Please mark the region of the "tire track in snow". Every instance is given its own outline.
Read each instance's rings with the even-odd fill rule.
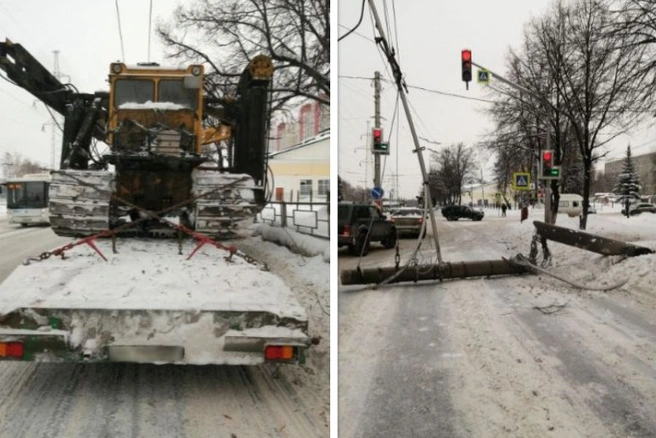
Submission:
[[[264,366],[252,370],[255,377],[254,381],[258,387],[261,398],[273,416],[283,423],[277,429],[278,436],[291,438],[298,437],[325,437],[327,432],[323,424],[317,422],[320,418],[318,412],[306,409],[313,406],[318,410],[321,405],[317,403],[305,404],[304,399],[298,393],[282,372],[275,378],[272,373],[275,367]],[[308,394],[303,394],[305,398]]]
[[[389,325],[382,342],[377,342],[379,350],[374,353],[376,362],[373,380],[366,397],[365,412],[360,413],[360,420],[353,437],[389,437],[404,436],[423,437],[446,436],[451,437],[459,435],[453,424],[454,411],[449,392],[450,375],[444,366],[445,356],[449,351],[440,322],[447,317],[441,305],[443,293],[435,293],[435,286],[415,286],[412,290],[401,287],[386,289],[384,293],[398,295],[396,312],[389,316]]]

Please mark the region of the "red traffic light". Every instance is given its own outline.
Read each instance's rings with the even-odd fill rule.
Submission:
[[[373,128],[373,134],[374,140],[380,140],[382,136],[382,129],[380,128]]]
[[[463,49],[461,53],[462,71],[462,80],[466,82],[468,87],[468,82],[472,81],[472,70],[471,51],[467,49]]]
[[[552,152],[550,151],[544,151],[543,154],[543,159],[547,161],[550,161],[552,158]]]

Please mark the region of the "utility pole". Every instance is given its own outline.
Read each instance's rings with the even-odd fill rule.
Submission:
[[[364,185],[364,197],[363,202],[366,202],[367,194],[367,189],[369,181],[368,180],[368,166],[369,156],[368,154],[371,149],[371,139],[370,126],[370,122],[371,121],[367,120],[367,126],[365,147],[364,166],[365,164]]]
[[[483,169],[481,166],[481,181],[480,179],[482,194],[482,198],[481,202],[483,209],[485,206],[485,200],[484,187],[485,181],[484,183],[483,173]]]
[[[51,143],[50,166],[50,170],[56,170],[57,161],[56,160],[57,143],[56,140],[56,129],[63,129],[63,122],[58,121],[58,116],[55,112],[51,115],[53,119],[48,122],[51,128]],[[59,59],[60,50],[53,50],[52,52],[54,56],[53,72],[52,73],[54,77],[61,81],[62,78],[66,77],[70,83],[71,79],[69,75],[64,74],[60,72]]]
[[[380,84],[380,78],[381,76],[379,71],[376,71],[374,77],[374,89],[375,111],[374,128],[380,128]],[[380,153],[374,153],[374,187],[381,187],[381,180],[380,157]],[[382,205],[382,199],[381,201],[381,207]]]
[[[56,142],[56,130],[57,128],[56,117],[54,114],[55,120],[51,121],[51,143],[50,166],[50,170],[55,170]],[[60,79],[61,75],[59,67],[59,50],[53,50],[54,57],[54,61],[53,74],[57,79]]]
[[[56,152],[57,148],[56,135],[56,131],[62,124],[57,120],[58,116],[56,114],[52,114],[53,119],[47,123],[50,124],[51,130],[51,142],[50,165],[50,170],[56,170]],[[70,76],[61,73],[59,63],[59,50],[53,50],[52,52],[54,56],[53,76],[59,80],[63,77],[67,77],[70,83]]]
[[[380,45],[389,63],[393,73],[399,94],[409,126],[423,179],[425,206],[429,214],[437,258],[439,264],[443,264],[438,236],[435,215],[433,209],[428,179],[428,175],[419,140],[411,114],[406,95],[407,89],[400,67],[395,58],[393,50],[389,47],[383,26],[378,14],[373,0],[368,0],[374,19],[375,26],[380,36],[377,40],[377,44]]]
[[[552,218],[551,203],[551,196],[552,194],[550,184],[551,180],[543,180],[545,186],[544,190],[545,204],[545,211],[544,222],[548,224],[553,224]],[[546,119],[546,139],[545,143],[546,147],[546,151],[551,149],[551,145],[549,125],[549,121]]]

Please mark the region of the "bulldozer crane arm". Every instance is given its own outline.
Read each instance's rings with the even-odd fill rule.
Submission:
[[[23,88],[63,116],[66,114],[66,104],[74,92],[63,84],[53,75],[20,44],[16,44],[7,39],[5,42],[0,42],[0,69],[6,72],[8,78],[17,85]]]
[[[87,169],[91,155],[90,146],[92,137],[104,142],[106,137],[103,127],[107,112],[108,93],[98,92],[94,94],[80,93],[73,91],[72,87],[63,84],[21,45],[7,39],[0,43],[0,69],[6,73],[7,77],[18,86],[24,89],[65,118],[60,168]]]

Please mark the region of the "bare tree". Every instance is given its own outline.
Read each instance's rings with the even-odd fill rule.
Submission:
[[[613,36],[617,35],[622,40],[627,41],[633,45],[642,46],[645,50],[644,56],[638,60],[641,64],[640,69],[640,75],[644,76],[643,83],[643,90],[646,104],[640,110],[653,112],[656,104],[656,3],[652,0],[618,0],[612,3],[619,5],[619,9],[614,11],[614,24],[611,30]]]
[[[614,32],[613,14],[608,0],[578,0],[572,4],[556,3],[547,15],[530,23],[525,34],[525,42],[522,54],[513,54],[510,61],[511,72],[518,82],[540,97],[536,103],[518,93],[506,92],[512,97],[510,114],[520,114],[523,108],[539,117],[548,118],[552,144],[555,150],[556,164],[561,164],[570,156],[571,171],[564,183],[579,185],[579,179],[574,177],[577,167],[581,168],[584,205],[580,228],[586,228],[593,163],[605,155],[600,149],[639,121],[645,100],[644,85],[645,74],[641,60],[646,50],[644,45],[636,44],[637,38],[634,34]],[[554,206],[558,204],[558,182],[554,181],[551,186],[556,195]],[[577,146],[580,161],[568,152],[571,146]]]
[[[491,88],[497,95],[496,103],[490,112],[495,122],[496,127],[487,146],[497,151],[497,163],[499,187],[505,194],[512,172],[537,170],[537,162],[540,152],[548,147],[554,150],[555,164],[563,167],[567,164],[563,159],[568,155],[566,149],[571,146],[564,140],[570,127],[560,110],[562,103],[556,91],[559,86],[560,66],[549,62],[548,52],[550,43],[558,42],[558,38],[551,37],[552,42],[545,35],[561,35],[565,32],[562,26],[563,9],[561,3],[556,3],[549,16],[531,21],[525,28],[523,44],[519,52],[510,51],[508,61],[508,78],[530,92],[528,93],[518,92],[515,88],[501,85],[497,88]],[[554,180],[550,183],[555,201],[552,205],[553,218],[557,212],[559,193],[559,180]]]
[[[20,177],[27,174],[38,173],[43,173],[46,169],[36,162],[23,157],[19,152],[5,152],[0,163],[2,167],[4,178],[11,178]]]
[[[273,110],[281,109],[292,99],[299,97],[330,104],[330,38],[329,3],[323,0],[201,0],[188,7],[179,6],[176,10],[172,22],[158,26],[158,33],[170,50],[170,56],[174,58],[204,62],[212,69],[208,74],[211,84],[207,92],[214,96],[228,95],[233,92],[244,66],[257,54],[266,54],[272,58],[276,70],[273,88]]]
[[[361,186],[355,186],[350,183],[344,179],[338,176],[338,197],[339,201],[347,201],[362,202],[366,202],[370,196],[367,192],[365,188]]]
[[[567,30],[562,50],[551,52],[556,63],[563,66],[562,86],[557,92],[564,104],[564,113],[572,125],[572,132],[581,155],[584,173],[583,186],[583,213],[580,223],[581,230],[586,228],[593,164],[602,154],[597,154],[597,149],[606,144],[639,120],[639,107],[644,98],[642,83],[644,75],[639,61],[645,53],[644,47],[635,44],[635,35],[612,33],[613,17],[607,2],[591,0],[580,0],[565,14]]]
[[[462,143],[458,143],[450,146],[442,150],[432,158],[433,161],[429,175],[429,183],[431,198],[435,200],[440,200],[444,203],[449,204],[458,203],[462,203],[462,190],[464,185],[472,181],[475,177],[476,168],[473,150]],[[423,188],[420,194],[423,195]]]

